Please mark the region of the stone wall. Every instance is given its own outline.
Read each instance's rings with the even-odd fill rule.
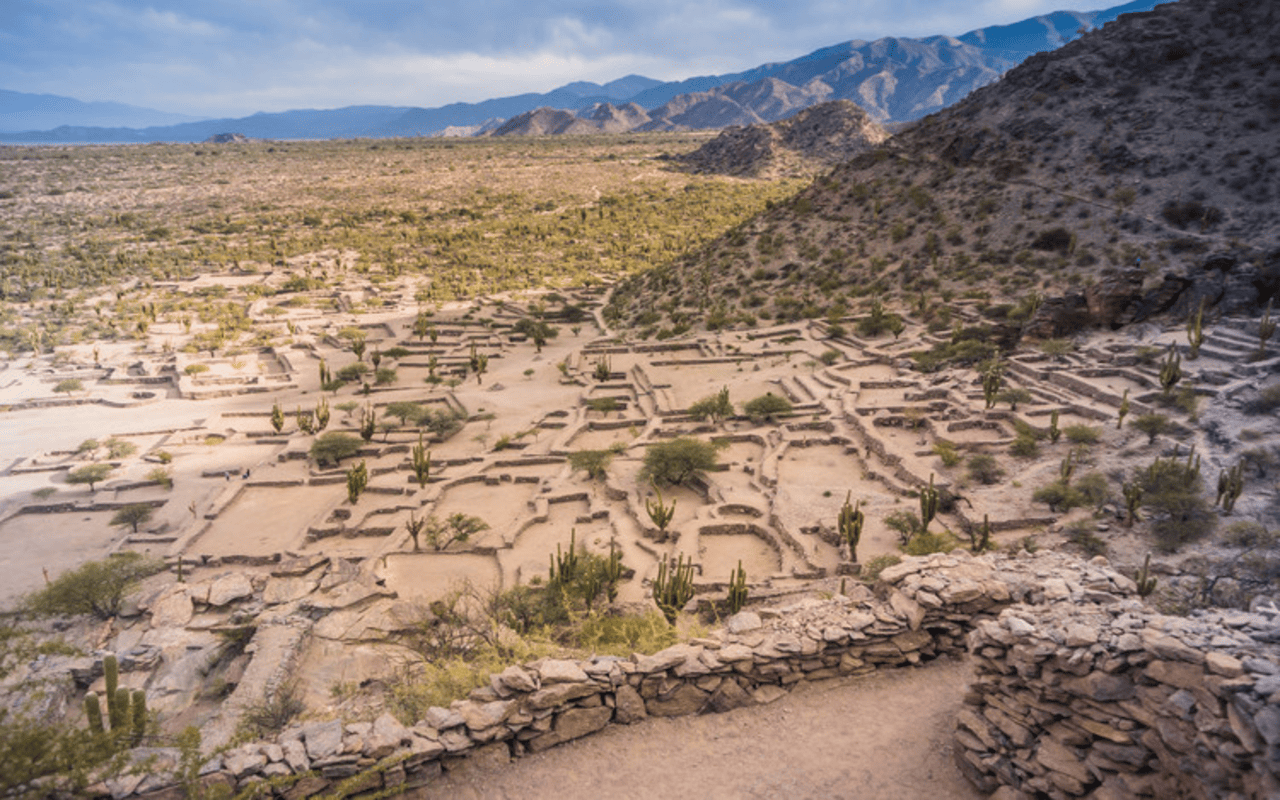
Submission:
[[[1224,796],[1229,790],[1260,798],[1277,789],[1273,774],[1280,740],[1280,715],[1272,699],[1280,689],[1275,616],[1232,614],[1186,620],[1156,616],[1135,598],[1135,584],[1099,558],[1089,562],[1055,553],[977,556],[958,551],[904,561],[883,571],[875,591],[855,582],[828,599],[811,597],[735,614],[718,632],[647,655],[569,660],[545,659],[508,667],[465,699],[431,710],[410,727],[385,714],[372,722],[319,721],[292,727],[275,740],[241,745],[210,760],[202,769],[203,781],[240,790],[272,778],[286,779],[276,795],[297,800],[332,790],[343,781],[359,780],[362,790],[415,788],[432,780],[459,759],[503,761],[591,734],[611,724],[631,724],[652,716],[688,715],[772,702],[801,682],[922,663],[944,654],[972,653],[979,673],[957,725],[957,759],[966,775],[982,789],[1051,797],[1191,796]],[[172,750],[151,750],[151,774],[96,789],[116,797],[181,798],[171,776],[179,755]]]
[[[1004,786],[1002,797],[1187,798],[1232,797],[1269,798],[1280,796],[1280,647],[1280,613],[1270,606],[1267,613],[1215,612],[1189,618],[1160,616],[1135,599],[1120,602],[1010,607],[996,620],[979,621],[969,640],[977,676],[956,725],[957,762],[966,776],[985,792]]]

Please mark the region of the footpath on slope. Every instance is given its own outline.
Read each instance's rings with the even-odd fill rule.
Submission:
[[[502,800],[688,797],[891,800],[914,797],[965,800],[983,798],[962,776],[952,760],[954,723],[972,672],[964,660],[941,658],[922,667],[882,670],[863,676],[819,680],[768,705],[742,708],[722,714],[648,719],[633,726],[612,725],[595,735],[507,763],[460,764],[429,785],[404,796],[418,800]]]

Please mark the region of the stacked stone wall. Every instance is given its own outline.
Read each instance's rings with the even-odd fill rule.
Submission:
[[[1002,788],[1003,797],[1096,798],[1271,798],[1280,796],[1280,669],[1275,642],[1280,641],[1280,613],[1213,612],[1190,618],[1160,616],[1135,599],[1106,604],[1009,607],[995,620],[979,621],[969,640],[977,678],[956,723],[957,762],[967,777],[985,792]]]

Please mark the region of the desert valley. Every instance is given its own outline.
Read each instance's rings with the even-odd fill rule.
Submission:
[[[0,605],[0,784],[6,797],[652,796],[681,789],[708,796],[1270,797],[1280,793],[1280,343],[1279,19],[1266,4],[1185,0],[1114,20],[893,134],[848,99],[814,105],[780,121],[726,129],[467,137],[0,147]],[[834,730],[831,708],[856,719],[862,738]],[[770,763],[776,739],[793,741],[790,768]],[[583,776],[613,758],[617,784]]]

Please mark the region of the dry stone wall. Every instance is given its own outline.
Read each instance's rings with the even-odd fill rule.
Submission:
[[[300,800],[356,780],[362,790],[415,788],[429,782],[460,758],[502,761],[586,736],[611,724],[632,724],[648,717],[717,712],[774,701],[800,682],[858,674],[973,650],[981,669],[956,733],[962,768],[975,783],[989,791],[1005,784],[1034,795],[1069,798],[1097,788],[1110,798],[1183,787],[1151,776],[1158,771],[1211,772],[1218,784],[1263,797],[1280,730],[1280,716],[1266,693],[1280,691],[1275,647],[1255,636],[1254,617],[1159,622],[1165,629],[1147,628],[1151,613],[1134,596],[1137,587],[1100,558],[1087,563],[1058,553],[972,556],[961,552],[906,560],[885,570],[875,592],[857,582],[829,599],[810,597],[783,606],[743,611],[710,636],[673,646],[655,654],[570,660],[546,659],[508,667],[470,695],[406,727],[389,714],[370,722],[323,721],[292,727],[275,740],[242,745],[212,758],[202,769],[203,782],[240,789],[275,778],[285,779],[276,796]],[[164,799],[184,796],[165,768],[177,769],[177,752],[148,750],[154,765],[149,776],[100,787],[103,793]]]
[[[1188,618],[1160,616],[1135,599],[1109,603],[1018,605],[1005,609],[997,620],[980,621],[970,636],[970,652],[976,663],[976,678],[956,725],[957,762],[968,777],[985,792],[1003,786],[1003,797],[1181,798],[1280,797],[1280,627],[1280,612],[1270,606],[1263,613],[1214,612]]]

